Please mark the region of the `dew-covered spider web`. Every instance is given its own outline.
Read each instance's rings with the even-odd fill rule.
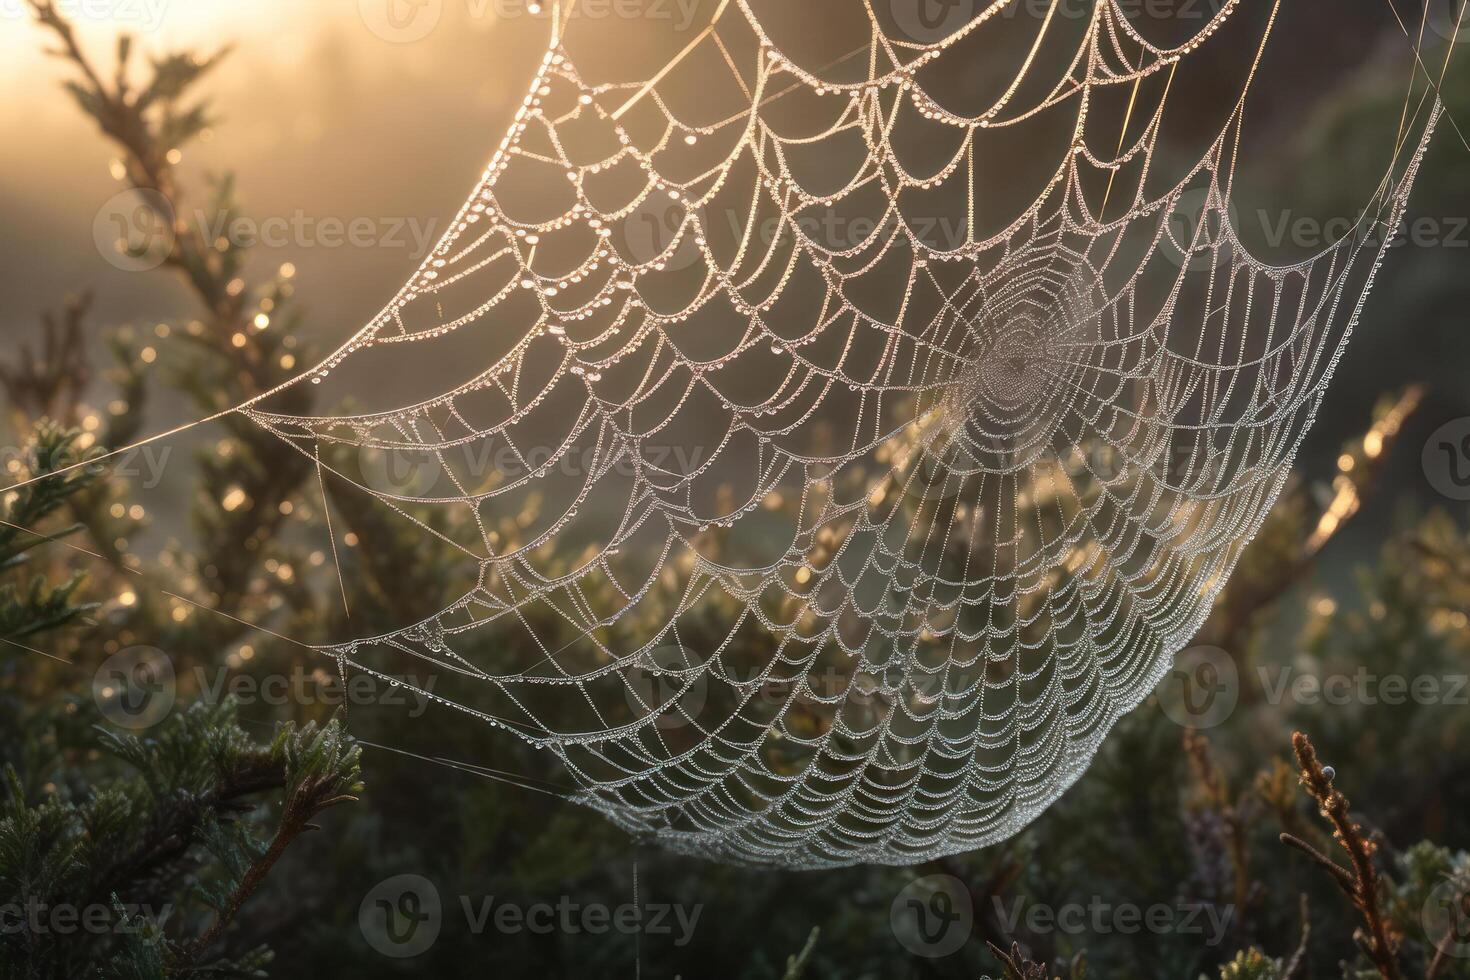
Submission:
[[[678,850],[730,861],[813,867],[869,862],[908,864],[1012,836],[1078,779],[1114,721],[1145,698],[1195,632],[1282,487],[1400,216],[1439,108],[1430,85],[1411,91],[1389,164],[1350,235],[1289,265],[1267,265],[1242,246],[1231,209],[1252,84],[1279,10],[1263,0],[1225,2],[1161,34],[1114,2],[978,6],[957,23],[937,23],[889,0],[825,4],[823,31],[798,30],[790,1],[724,0],[686,31],[639,23],[620,34],[558,6],[553,39],[513,125],[446,237],[387,308],[309,376],[326,404],[352,403],[354,414],[308,419],[251,405],[248,415],[326,466],[334,497],[355,491],[432,546],[460,554],[467,579],[434,616],[323,650],[350,669],[390,678],[429,667],[444,680],[428,697],[545,749],[546,764],[617,825]]]

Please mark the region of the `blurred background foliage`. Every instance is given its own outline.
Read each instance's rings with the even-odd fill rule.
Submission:
[[[1154,699],[1121,722],[1085,777],[1032,827],[1005,845],[912,868],[796,873],[731,868],[660,854],[537,786],[559,782],[544,756],[444,712],[352,705],[342,718],[328,696],[278,706],[215,704],[194,668],[244,677],[300,673],[319,692],[333,690],[335,668],[291,640],[340,636],[346,621],[315,471],[300,454],[242,421],[219,422],[191,458],[170,460],[173,508],[160,506],[137,475],[89,467],[8,493],[0,536],[0,755],[8,769],[0,821],[0,903],[31,901],[172,910],[158,921],[77,942],[7,930],[0,938],[0,970],[13,977],[241,975],[613,976],[852,977],[1470,977],[1470,959],[1437,954],[1424,915],[1448,882],[1454,899],[1470,880],[1470,716],[1462,697],[1396,704],[1278,697],[1283,677],[1434,677],[1445,694],[1467,675],[1470,550],[1463,505],[1436,497],[1421,473],[1419,448],[1441,422],[1470,413],[1470,351],[1461,338],[1470,297],[1468,232],[1458,242],[1393,250],[1295,478],[1198,641],[1221,648],[1239,680],[1239,702],[1226,718],[1199,731],[1176,724]],[[187,223],[158,270],[128,283],[157,282],[164,298],[146,320],[112,315],[106,293],[24,297],[45,315],[38,331],[7,307],[6,419],[16,454],[10,480],[36,477],[186,418],[205,417],[294,376],[330,338],[296,294],[305,276],[291,260],[263,262]],[[204,179],[178,165],[198,140],[224,131],[208,88],[223,64],[212,51],[145,58],[120,41],[121,72],[56,21],[31,41],[61,45],[74,105],[112,155],[118,181],[218,215],[240,211],[233,178]],[[1355,134],[1392,127],[1401,107],[1405,40],[1392,22],[1343,11],[1342,69],[1310,96],[1276,94],[1310,119],[1277,145],[1255,179],[1314,214],[1348,214],[1380,162]],[[380,881],[408,872],[431,880],[445,899],[621,905],[639,899],[703,908],[688,946],[657,937],[473,933],[452,910],[432,948],[413,960],[387,959],[363,938],[358,907]],[[332,508],[355,632],[432,612],[455,561],[371,509]],[[104,662],[139,643],[168,652],[179,694],[170,717],[138,736],[116,729],[92,683]],[[914,955],[895,939],[890,908],[906,885],[927,875],[951,875],[968,891],[975,913],[970,942],[941,959]],[[1204,908],[1227,926],[1215,943],[1207,930],[1030,930],[1008,910],[1094,904]],[[1426,161],[1410,217],[1470,215],[1466,145],[1446,126]],[[1353,807],[1347,825],[1323,817],[1290,739],[1305,730]],[[1461,57],[1445,77],[1451,114],[1470,118],[1470,65]],[[409,756],[415,753],[529,776],[506,782]],[[1377,876],[1363,892],[1361,872],[1353,848],[1367,853]]]

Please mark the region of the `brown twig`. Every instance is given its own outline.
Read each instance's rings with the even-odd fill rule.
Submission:
[[[1225,829],[1226,844],[1232,866],[1233,888],[1233,900],[1237,916],[1234,927],[1243,928],[1250,892],[1251,880],[1244,818],[1239,806],[1231,800],[1223,775],[1213,760],[1208,740],[1195,729],[1185,728],[1183,736],[1184,750],[1209,803],[1217,812]]]
[[[1366,928],[1357,930],[1353,937],[1385,980],[1401,980],[1402,976],[1396,954],[1398,938],[1379,906],[1379,880],[1372,858],[1378,847],[1351,818],[1347,798],[1333,787],[1334,775],[1321,764],[1307,735],[1297,731],[1293,736],[1293,747],[1300,769],[1301,785],[1318,805],[1320,813],[1333,826],[1333,836],[1349,856],[1351,870],[1342,867],[1300,839],[1288,834],[1282,834],[1282,841],[1305,854],[1332,876],[1362,915]]]
[[[801,951],[788,957],[787,962],[787,968],[782,980],[801,980],[810,962],[820,936],[820,927],[814,927],[809,935],[808,939]]]
[[[1283,833],[1279,835],[1280,842],[1298,850],[1329,873],[1335,882],[1349,897],[1353,897],[1356,886],[1356,881],[1351,871],[1342,867],[1302,839],[1289,833]]]
[[[993,956],[1000,961],[1005,971],[1005,980],[1048,980],[1048,972],[1045,966],[1029,959],[1017,943],[1013,943],[1009,953],[992,943],[986,943]]]
[[[1462,927],[1460,919],[1456,912],[1463,913],[1466,909],[1467,899],[1470,899],[1465,892],[1461,891],[1454,900],[1462,907],[1457,910],[1452,910],[1451,920],[1445,931],[1434,945],[1435,953],[1426,971],[1426,980],[1434,980],[1448,963],[1448,958],[1456,947],[1456,941]]]
[[[291,843],[308,831],[318,829],[311,821],[324,810],[343,803],[355,801],[356,797],[346,794],[327,795],[336,787],[332,780],[314,780],[297,787],[284,803],[280,822],[268,848],[255,859],[217,912],[214,920],[207,930],[182,950],[181,957],[184,963],[191,965],[222,936],[245,903],[256,891]]]
[[[1304,893],[1300,895],[1300,908],[1302,923],[1301,937],[1297,948],[1285,966],[1281,975],[1281,980],[1294,980],[1304,974],[1306,966],[1306,958],[1311,933],[1310,910],[1308,896]]]
[[[77,423],[77,403],[91,378],[91,369],[83,334],[83,324],[93,302],[90,294],[68,297],[60,314],[43,313],[39,356],[28,342],[19,343],[15,365],[0,365],[0,382],[9,400],[11,408],[24,422],[43,417],[50,418],[68,427]]]
[[[243,810],[247,799],[261,793],[277,789],[284,785],[284,772],[264,758],[257,757],[241,761],[241,765],[210,791],[155,817],[143,842],[136,851],[116,857],[113,862],[100,868],[89,888],[87,905],[109,903],[113,895],[134,887],[140,882],[147,881],[198,845],[203,822],[207,813],[227,814]]]
[[[158,219],[169,221],[173,230],[165,263],[182,274],[212,313],[219,328],[206,336],[208,343],[228,358],[241,361],[243,353],[230,347],[230,336],[242,329],[247,298],[243,290],[230,290],[231,278],[220,266],[220,256],[197,226],[177,218],[181,196],[167,152],[174,148],[162,146],[150,126],[145,106],[127,86],[125,57],[120,57],[115,82],[109,86],[80,45],[70,24],[49,0],[30,0],[39,23],[53,32],[62,44],[53,54],[71,63],[83,76],[88,103],[102,131],[122,149],[129,181],[137,190],[155,192],[170,204],[176,214],[160,214]],[[247,364],[243,375],[258,389],[259,365]]]
[[[254,294],[241,274],[240,248],[216,241],[200,221],[185,218],[174,153],[197,129],[177,125],[182,118],[202,126],[207,103],[179,108],[185,90],[222,60],[226,50],[201,59],[175,55],[156,63],[153,82],[135,86],[129,79],[130,42],[119,39],[115,72],[104,72],[84,49],[67,17],[53,0],[28,0],[37,22],[59,42],[51,53],[69,64],[80,76],[67,85],[86,113],[117,148],[128,186],[146,194],[145,201],[170,232],[157,244],[165,268],[180,275],[206,311],[202,328],[179,335],[182,342],[198,345],[213,355],[212,369],[184,371],[181,387],[207,415],[238,404],[289,379],[292,369],[280,356],[278,333],[255,327]],[[287,519],[280,505],[298,492],[311,468],[303,455],[282,450],[278,438],[240,417],[231,417],[222,423],[247,450],[239,460],[205,469],[218,484],[216,499],[230,484],[242,491],[250,506],[209,509],[202,550],[213,559],[199,563],[213,569],[210,607],[224,614],[203,626],[188,626],[192,644],[202,630],[208,646],[231,644],[241,632],[235,616],[250,600],[259,562],[254,543],[272,539]],[[308,410],[312,397],[303,385],[281,396],[292,402],[289,412]],[[99,550],[106,555],[117,535],[95,535]],[[277,303],[287,294],[279,285],[270,302]]]
[[[1436,945],[1436,952],[1426,972],[1426,980],[1433,980],[1438,976],[1446,961],[1447,949],[1453,940],[1454,926],[1451,926]]]

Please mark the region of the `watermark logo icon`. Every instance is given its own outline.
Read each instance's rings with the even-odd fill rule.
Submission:
[[[104,661],[93,677],[93,697],[103,717],[118,727],[139,731],[154,727],[172,711],[176,696],[176,678],[172,661],[160,649],[144,646],[135,646],[117,652]]]
[[[890,8],[895,24],[910,40],[925,44],[937,42],[957,32],[977,16],[983,4],[983,0],[890,0]]]
[[[50,0],[53,8],[68,20],[125,28],[131,33],[154,33],[162,27],[172,0]],[[0,20],[31,20],[34,16],[34,9],[28,0],[0,0]]]
[[[1445,955],[1458,958],[1470,958],[1470,892],[1463,881],[1447,878],[1433,888],[1421,911],[1421,921],[1430,944]]]
[[[1465,42],[1470,35],[1470,11],[1466,11],[1466,0],[1428,0],[1426,15],[1427,24],[1433,32],[1443,39],[1457,43]]]
[[[1208,270],[1226,263],[1234,252],[1228,234],[1230,228],[1239,226],[1233,203],[1222,202],[1219,191],[1211,187],[1189,190],[1179,196],[1170,210],[1159,240],[1159,251],[1173,264],[1188,272]]]
[[[1216,727],[1229,718],[1237,705],[1240,691],[1239,674],[1233,658],[1223,649],[1211,646],[1195,646],[1182,651],[1176,658],[1174,666],[1156,692],[1162,709],[1167,717],[1182,727],[1202,730]]]
[[[890,914],[891,927],[900,944],[911,953],[928,958],[941,958],[957,952],[969,940],[974,923],[973,904],[969,891],[959,879],[943,874],[921,877],[911,882],[901,890],[892,903]]]
[[[396,44],[406,44],[422,40],[435,30],[441,20],[444,9],[444,0],[359,0],[359,12],[364,23],[373,34],[385,41]]]
[[[639,265],[652,265],[657,269],[674,272],[689,268],[699,260],[702,254],[695,239],[700,224],[697,215],[690,214],[684,204],[661,192],[654,192],[634,209],[619,225],[621,250],[631,263]]]
[[[1452,500],[1463,501],[1470,500],[1470,417],[1461,417],[1443,424],[1428,438],[1423,448],[1421,462],[1427,480],[1438,493]]]
[[[160,192],[149,189],[128,189],[108,199],[97,212],[93,224],[94,243],[99,253],[108,263],[125,272],[145,272],[160,268],[167,260],[176,245],[176,215],[171,202]]]
[[[655,716],[655,726],[661,730],[678,729],[694,723],[708,700],[708,679],[703,667],[703,662],[681,645],[662,646],[641,656],[626,671],[625,699],[636,717]]]
[[[426,499],[430,496],[444,474],[444,467],[433,450],[421,447],[376,446],[365,444],[359,449],[358,462],[364,487],[393,498]]]
[[[443,922],[442,904],[436,887],[426,878],[413,874],[404,874],[387,879],[373,888],[363,900],[359,910],[359,923],[363,936],[372,948],[388,957],[404,959],[418,956],[430,949],[438,938]]]
[[[947,502],[974,489],[974,476],[995,468],[999,459],[1006,458],[1006,447],[1000,437],[979,432],[965,416],[970,406],[950,405],[945,408],[944,430],[926,438],[913,450],[917,455],[910,469],[899,477],[902,481],[901,488],[905,497],[917,502]],[[874,489],[870,503],[878,506],[887,495],[886,488],[881,484]]]

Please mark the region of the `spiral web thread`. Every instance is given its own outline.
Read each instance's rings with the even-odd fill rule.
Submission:
[[[444,545],[460,550],[478,577],[440,613],[397,632],[324,649],[347,666],[386,678],[426,661],[453,683],[425,695],[550,751],[590,804],[624,828],[678,850],[735,862],[815,867],[867,862],[907,864],[996,842],[1014,834],[1077,780],[1113,722],[1148,694],[1195,631],[1281,489],[1399,217],[1440,106],[1428,91],[1411,101],[1395,159],[1353,233],[1305,262],[1271,267],[1242,247],[1228,213],[1245,96],[1198,158],[1163,181],[1159,138],[1177,69],[1246,2],[1229,2],[1178,47],[1151,44],[1114,3],[1099,2],[1059,55],[1052,16],[1032,26],[1030,54],[979,111],[956,112],[925,83],[947,58],[975,57],[1005,1],[931,44],[899,39],[867,0],[856,2],[873,25],[867,46],[826,74],[789,58],[747,0],[734,0],[655,78],[633,83],[588,81],[569,48],[566,10],[515,124],[448,234],[392,304],[311,376],[323,384],[359,361],[386,369],[383,398],[420,386],[389,410],[311,419],[250,407],[249,415]],[[1067,139],[1020,169],[1043,177],[1000,226],[983,230],[991,169],[1004,157],[987,139],[1041,119],[1062,120]],[[938,166],[915,167],[913,145],[940,147]]]

